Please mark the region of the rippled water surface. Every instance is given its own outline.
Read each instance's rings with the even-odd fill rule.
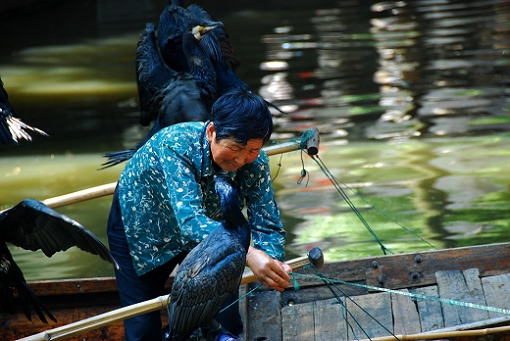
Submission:
[[[510,7],[507,1],[464,1],[430,0],[406,2],[342,1],[297,1],[199,3],[225,24],[241,64],[237,72],[256,92],[285,109],[288,115],[275,114],[275,142],[299,137],[306,128],[317,126],[322,138],[319,156],[380,241],[394,253],[437,248],[444,248],[510,241],[510,91]],[[115,181],[122,167],[99,171],[103,153],[133,146],[147,131],[140,128],[133,54],[146,21],[156,23],[165,1],[51,1],[29,8],[0,8],[0,74],[17,114],[28,123],[45,130],[52,138],[34,137],[33,143],[0,147],[0,206],[9,207],[28,197],[44,199]],[[276,193],[288,233],[287,258],[304,255],[311,246],[322,246],[328,260],[348,259],[382,254],[380,245],[343,199],[315,161],[297,152],[271,157]],[[75,248],[46,260],[42,254],[12,248],[15,258],[29,280],[113,275],[111,266]],[[84,224],[106,242],[105,226],[111,198],[106,197],[57,209]],[[308,175],[300,180],[303,168]]]

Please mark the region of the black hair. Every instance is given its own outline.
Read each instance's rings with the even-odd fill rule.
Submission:
[[[264,143],[268,141],[273,131],[273,125],[272,116],[268,108],[264,99],[250,91],[235,89],[221,96],[213,105],[211,111],[211,120],[214,124],[217,141],[227,138],[232,138],[239,143],[245,144],[252,139],[262,139]]]

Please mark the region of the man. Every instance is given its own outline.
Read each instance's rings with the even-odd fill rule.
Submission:
[[[178,124],[162,129],[137,151],[121,174],[112,204],[108,224],[108,234],[110,249],[121,269],[116,274],[122,306],[134,304],[163,295],[164,283],[175,266],[182,261],[189,251],[221,223],[222,213],[214,187],[214,174],[226,173],[237,181],[245,201],[254,246],[249,248],[246,264],[263,284],[270,288],[281,291],[288,287],[290,267],[283,262],[285,232],[281,223],[279,210],[273,194],[268,158],[262,150],[263,144],[269,140],[273,129],[272,118],[264,100],[251,92],[237,90],[221,96],[211,109],[211,120],[207,122],[190,122]],[[125,320],[125,336],[127,340],[161,340],[161,324],[159,311]],[[234,305],[216,317],[217,321],[235,336],[242,332],[242,324],[238,311],[238,305]],[[237,295],[232,295],[224,302],[225,307],[236,300]]]

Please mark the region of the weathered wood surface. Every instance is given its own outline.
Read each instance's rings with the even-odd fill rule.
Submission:
[[[320,341],[343,340],[347,339],[347,323],[341,323],[342,319],[342,316],[345,316],[345,298],[341,298],[341,303],[334,299],[322,301],[314,302],[315,316],[315,341]]]
[[[476,267],[482,277],[507,273],[510,268],[510,243],[488,245],[412,253],[360,259],[331,263],[326,263],[321,272],[328,277],[350,282],[361,283],[373,286],[395,289],[421,287],[436,284],[435,272],[446,270],[463,270]],[[283,302],[291,301],[294,305],[330,298],[331,294],[329,290],[323,286],[323,282],[317,279],[297,277],[301,292],[295,292],[291,290],[286,291],[283,296]],[[346,286],[339,286],[350,295],[360,295],[368,292],[369,290]],[[314,274],[308,270],[296,270],[297,273]]]
[[[486,303],[479,275],[478,269],[468,269],[461,271],[456,270],[444,271],[438,271],[436,274],[440,297],[468,303],[472,303],[477,305],[486,306]],[[487,320],[489,316],[487,311],[476,309],[468,309],[464,307],[441,302],[443,313],[444,323],[445,327],[454,326],[483,320]]]
[[[391,309],[393,316],[393,334],[403,334],[407,335],[421,332],[421,324],[419,314],[415,304],[410,296],[405,296],[392,293],[391,296]],[[410,293],[407,289],[401,289],[402,292]]]
[[[417,306],[420,313],[420,325],[423,332],[440,329],[444,327],[444,324],[442,316],[441,303],[437,301],[418,299],[417,302]],[[412,289],[409,292],[421,295],[433,297],[439,297],[438,294],[437,286],[432,286],[424,287]]]
[[[264,336],[271,340],[295,341],[308,340],[349,340],[373,338],[395,335],[412,335],[432,333],[442,333],[463,330],[485,328],[489,326],[504,325],[510,322],[510,315],[496,314],[490,316],[487,311],[450,303],[444,303],[431,299],[414,298],[396,293],[381,292],[349,297],[341,297],[341,304],[335,299],[330,299],[287,306],[282,302],[281,316],[282,322],[281,335],[274,331],[265,334],[259,332],[257,336]],[[497,308],[507,309],[510,304],[508,297],[510,286],[510,276],[505,274],[480,278],[478,269],[468,269],[461,271],[453,270],[437,272],[438,284],[412,289],[399,289],[401,293],[415,293],[433,298],[435,297]],[[259,299],[271,294],[270,300],[273,306],[271,312],[266,312],[262,306],[258,306],[257,316],[267,315],[263,320],[279,315],[274,302],[280,294],[270,291],[257,293]],[[487,340],[504,340],[509,338],[510,330],[495,335],[487,336]],[[483,339],[482,336],[466,335],[459,337],[450,335],[447,339],[474,340]],[[253,335],[247,334],[247,340],[251,340]],[[248,325],[253,320],[248,317]]]
[[[319,278],[302,277],[296,276],[300,290],[287,290],[281,294],[273,292],[271,301],[278,300],[282,308],[280,313],[273,308],[268,316],[282,315],[282,334],[274,332],[254,335],[247,333],[247,341],[257,336],[264,336],[271,340],[332,340],[355,339],[354,334],[361,339],[366,337],[365,332],[371,337],[390,335],[381,324],[395,334],[405,335],[437,331],[448,331],[465,328],[477,328],[489,325],[488,319],[502,315],[481,310],[441,303],[433,300],[418,299],[392,293],[376,293],[372,290],[344,285],[339,286],[342,290],[341,297],[345,294],[351,297],[353,301],[344,298],[347,309],[358,321],[360,326],[353,322],[353,318],[343,309],[341,304],[332,304],[332,293]],[[376,257],[324,265],[322,272],[326,277],[354,283],[391,289],[400,289],[405,292],[503,308],[510,306],[510,274],[510,254],[509,243],[501,244],[380,257]],[[257,316],[265,315],[263,305],[257,305],[257,299],[264,297],[263,289],[253,299],[251,304],[258,307]],[[362,302],[360,306],[366,310],[365,313],[352,302]],[[312,270],[297,270],[301,273],[314,274]],[[248,326],[253,320],[250,315],[252,311],[248,310]],[[346,323],[343,316],[347,316],[351,327]],[[499,323],[507,323],[508,319],[502,318]],[[378,319],[378,324],[367,312]],[[499,337],[490,336],[495,339],[504,337]]]
[[[501,275],[493,276],[482,278],[482,282],[486,300],[488,306],[492,306],[510,310],[510,274],[505,274]],[[489,312],[489,318],[495,318],[505,316],[504,314],[493,312]]]

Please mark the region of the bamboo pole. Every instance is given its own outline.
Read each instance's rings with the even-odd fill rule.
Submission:
[[[112,183],[101,185],[86,189],[63,195],[47,199],[42,202],[49,207],[54,208],[65,206],[76,203],[98,198],[109,195],[113,194],[116,186],[117,182],[112,182]]]
[[[170,295],[164,295],[153,299],[129,306],[118,309],[66,325],[38,333],[18,340],[19,341],[52,341],[63,340],[69,337],[88,331],[95,329],[136,316],[146,313],[161,310],[166,308],[170,302]],[[293,269],[297,269],[309,264],[308,258],[306,256],[292,259],[286,263]],[[246,284],[255,281],[256,277],[251,272],[243,275],[241,284]]]
[[[427,340],[446,339],[458,337],[476,337],[506,332],[510,332],[510,326],[501,326],[499,327],[495,327],[479,329],[436,332],[419,333],[415,334],[404,335],[386,336],[360,340],[361,341],[403,341],[410,340]]]
[[[101,185],[55,197],[44,200],[43,203],[49,207],[56,208],[101,197],[111,195],[114,193],[117,182],[112,182],[112,183]],[[301,143],[297,141],[286,142],[263,148],[267,155],[270,156],[296,151],[301,149]],[[309,155],[317,155],[320,141],[318,130],[314,126],[313,131],[313,136],[308,141],[306,149]]]

